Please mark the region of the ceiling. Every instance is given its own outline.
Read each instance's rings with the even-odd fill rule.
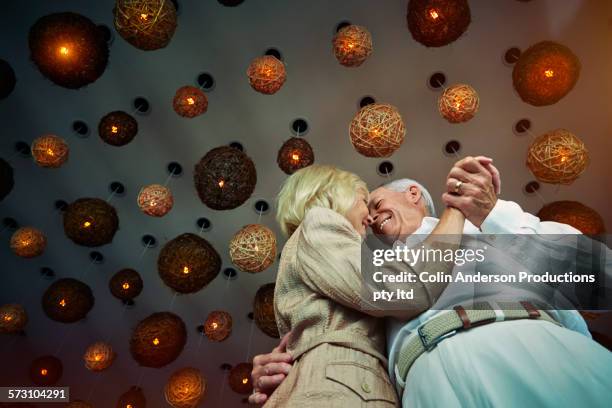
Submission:
[[[471,1],[472,23],[464,36],[449,46],[430,50],[412,40],[405,23],[406,0],[371,1],[365,0],[247,0],[237,7],[224,7],[215,0],[179,0],[178,28],[168,47],[150,53],[133,48],[115,32],[112,22],[113,1],[31,1],[5,0],[0,3],[0,57],[10,62],[19,80],[13,93],[0,103],[0,154],[15,170],[15,188],[0,205],[0,217],[12,217],[21,225],[32,225],[46,232],[49,247],[41,257],[29,260],[16,257],[9,250],[10,229],[2,230],[0,303],[24,303],[30,318],[25,337],[0,336],[1,384],[29,385],[27,366],[37,355],[57,353],[64,363],[63,383],[70,385],[72,397],[91,400],[97,407],[114,405],[118,396],[140,380],[151,408],[167,406],[160,391],[171,372],[183,366],[196,366],[205,374],[209,390],[203,406],[242,406],[242,397],[227,388],[221,363],[238,364],[272,348],[278,341],[263,334],[248,317],[257,288],[275,279],[276,264],[260,274],[241,273],[232,282],[220,275],[199,293],[175,297],[157,276],[156,260],[163,243],[184,232],[198,233],[197,218],[208,217],[213,228],[201,234],[221,253],[224,267],[231,267],[227,247],[232,235],[244,225],[259,220],[253,205],[258,198],[272,203],[286,175],[276,166],[276,151],[292,134],[290,127],[295,118],[304,118],[310,126],[304,137],[312,144],[317,162],[334,164],[359,174],[374,188],[386,180],[375,171],[382,160],[357,155],[348,138],[348,125],[364,95],[397,106],[407,126],[406,141],[390,159],[396,167],[391,177],[411,176],[426,184],[439,205],[446,175],[456,158],[443,153],[444,144],[453,139],[461,142],[460,156],[483,154],[493,158],[502,175],[502,198],[515,201],[534,213],[546,202],[564,199],[578,200],[600,212],[608,228],[612,227],[610,153],[612,149],[612,80],[612,3],[604,0]],[[104,74],[94,83],[78,91],[61,88],[44,79],[29,59],[27,39],[29,27],[42,15],[63,11],[75,11],[111,28],[114,37],[110,50],[110,62]],[[523,103],[512,88],[511,67],[501,62],[505,50],[514,45],[522,49],[542,40],[554,40],[569,46],[582,62],[582,72],[575,89],[554,106],[536,107]],[[203,206],[193,187],[193,166],[209,149],[238,140],[256,164],[258,182],[253,196],[237,210],[215,211]],[[562,126],[583,139],[592,159],[587,171],[569,187],[543,184],[538,194],[528,195],[522,189],[533,178],[524,163],[531,137]],[[81,197],[110,198],[109,185],[116,180],[126,187],[125,195],[112,197],[110,202],[118,211],[121,226],[112,243],[96,249],[104,255],[104,263],[91,265],[88,248],[77,246],[63,234],[61,213],[53,207],[56,200],[72,201]],[[184,319],[189,330],[188,342],[178,360],[161,369],[140,369],[129,355],[128,342],[132,326],[151,313],[170,309]],[[51,281],[40,277],[40,267],[51,267],[58,277],[82,278],[93,290],[97,303],[84,321],[67,325],[48,320],[40,306],[40,296]],[[480,94],[480,109],[474,120],[454,126],[438,116],[436,100],[440,93],[426,87],[430,74],[442,70],[450,83],[469,83]],[[339,66],[330,49],[336,25],[345,20],[367,27],[373,36],[374,52],[359,69]],[[99,118],[114,110],[133,112],[132,101],[136,96],[146,97],[152,106],[149,115],[135,114],[140,131],[132,143],[119,148],[102,143],[96,131]],[[266,96],[251,90],[245,73],[250,61],[272,46],[280,50],[287,68],[287,82],[276,95]],[[15,152],[15,142],[28,142],[47,132],[64,137],[70,145],[70,159],[61,169],[45,169]],[[139,211],[135,201],[141,186],[168,180],[167,163],[175,161],[183,165],[183,174],[168,181],[176,203],[164,218],[150,218]],[[210,72],[217,84],[209,94],[209,112],[192,120],[180,117],[172,109],[172,99],[177,88],[194,83],[199,73]],[[125,266],[137,269],[144,278],[144,291],[127,311],[109,293],[107,283],[111,275]],[[223,343],[200,342],[195,328],[214,309],[228,310],[235,320],[232,336]],[[91,342],[110,339],[119,357],[113,366],[101,375],[86,371],[81,356]],[[532,135],[516,136],[512,125],[524,117],[532,121]],[[277,233],[279,251],[284,244],[272,210],[260,219]],[[71,129],[74,120],[82,120],[92,129],[88,137],[77,136]],[[159,246],[143,252],[142,235],[155,235]]]

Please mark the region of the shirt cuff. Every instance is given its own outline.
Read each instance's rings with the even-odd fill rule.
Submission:
[[[495,205],[483,222],[480,227],[481,231],[488,234],[507,234],[516,233],[523,225],[524,213],[518,204],[510,201],[506,201],[498,199]]]

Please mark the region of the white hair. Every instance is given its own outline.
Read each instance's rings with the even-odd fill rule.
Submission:
[[[386,184],[382,185],[383,188],[396,192],[405,192],[410,185],[416,185],[421,191],[421,195],[424,201],[424,204],[429,216],[436,217],[436,212],[434,204],[430,194],[426,188],[421,184],[415,180],[406,178],[402,179],[398,179]]]

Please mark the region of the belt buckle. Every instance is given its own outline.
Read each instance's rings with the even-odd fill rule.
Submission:
[[[424,347],[428,352],[435,348],[438,343],[447,338],[454,336],[457,332],[457,330],[453,330],[440,336],[439,336],[431,341],[432,342],[428,341],[425,335],[422,330],[425,325],[423,325],[418,328],[418,333],[421,341]]]

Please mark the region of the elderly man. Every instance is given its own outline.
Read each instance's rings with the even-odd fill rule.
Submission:
[[[394,380],[404,407],[421,406],[606,406],[612,398],[612,358],[609,352],[591,340],[583,320],[577,312],[570,310],[539,311],[527,302],[521,312],[494,310],[478,313],[455,306],[458,298],[441,296],[428,310],[408,322],[389,318],[386,322],[390,377]],[[540,222],[538,218],[525,212],[515,203],[497,199],[499,178],[489,159],[468,157],[456,163],[448,175],[446,192],[442,198],[446,205],[460,209],[467,218],[464,234],[579,234],[577,230],[567,225],[549,222]],[[405,179],[390,183],[372,192],[369,205],[373,231],[389,244],[408,245],[406,238],[429,234],[438,222],[432,200],[426,189],[414,180]],[[253,375],[255,393],[249,398],[252,403],[262,403],[289,372],[291,359],[284,349],[287,336],[271,354],[255,357]]]

